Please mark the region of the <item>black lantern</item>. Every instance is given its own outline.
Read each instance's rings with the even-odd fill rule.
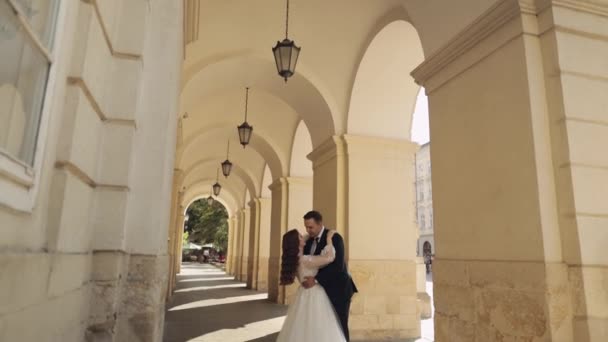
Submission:
[[[213,204],[214,200],[212,196],[210,195],[206,200],[208,205],[211,206]]]
[[[213,192],[216,197],[219,196],[221,190],[221,186],[219,183],[219,179],[218,181],[219,175],[219,168],[217,171],[216,179],[216,183],[212,186],[213,190]]]
[[[276,46],[272,49],[274,56],[277,69],[279,75],[284,78],[286,83],[288,78],[294,75],[297,61],[300,53],[301,48],[295,45],[295,42],[288,38],[289,10],[289,0],[287,0],[286,28],[285,39],[277,42]]]
[[[233,164],[229,160],[229,142],[228,140],[227,159],[223,162],[221,163],[222,171],[223,175],[227,178],[230,174]]]
[[[213,192],[215,196],[219,196],[221,190],[221,186],[217,181],[213,186]]]
[[[248,105],[248,96],[249,88],[246,88],[246,92],[245,113],[245,121],[241,125],[237,127],[238,130],[239,140],[244,149],[249,143],[252,135],[253,127],[251,126],[247,123]]]

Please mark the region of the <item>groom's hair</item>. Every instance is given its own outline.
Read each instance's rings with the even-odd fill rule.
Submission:
[[[310,211],[305,214],[304,217],[305,220],[314,219],[316,223],[320,223],[324,220],[320,212],[312,210],[314,211]]]

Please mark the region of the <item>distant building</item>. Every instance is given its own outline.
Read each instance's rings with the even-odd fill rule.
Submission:
[[[417,255],[421,257],[425,256],[429,257],[435,253],[433,221],[432,189],[431,172],[430,143],[423,144],[415,157],[416,201],[416,206],[417,222],[420,234],[417,247]]]

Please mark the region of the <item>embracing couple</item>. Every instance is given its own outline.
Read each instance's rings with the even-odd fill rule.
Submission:
[[[301,284],[294,301],[289,307],[286,319],[277,340],[279,342],[330,342],[349,341],[348,318],[351,299],[357,289],[348,272],[344,254],[344,242],[341,236],[333,230],[326,229],[323,224],[322,215],[315,211],[310,211],[304,217],[304,222],[308,235],[304,236],[294,229],[284,234],[282,244],[281,285],[290,285],[297,279]]]

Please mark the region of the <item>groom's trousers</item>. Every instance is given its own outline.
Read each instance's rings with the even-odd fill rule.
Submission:
[[[340,303],[333,303],[343,331],[346,339],[346,341],[350,341],[348,323],[351,300],[348,300],[348,301]]]

